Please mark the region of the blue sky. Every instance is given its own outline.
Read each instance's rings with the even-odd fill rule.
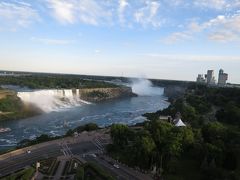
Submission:
[[[240,0],[33,0],[0,0],[0,69],[46,72],[68,73],[102,75],[131,76],[138,76],[152,78],[186,80],[195,80],[198,73],[204,73],[209,69],[214,69],[217,77],[217,71],[222,67],[229,75],[229,82],[240,84]]]

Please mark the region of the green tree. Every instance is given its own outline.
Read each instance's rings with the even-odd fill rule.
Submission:
[[[216,143],[223,141],[226,137],[226,130],[227,130],[221,123],[217,122],[213,122],[211,123],[205,124],[202,128],[202,135],[204,139],[205,142],[217,144]]]
[[[137,137],[135,142],[133,146],[134,151],[133,157],[134,155],[134,164],[138,165],[141,169],[145,169],[145,170],[149,169],[153,166],[154,156],[156,148],[156,146],[152,138],[149,135],[145,136]]]
[[[128,145],[128,143],[130,132],[129,127],[127,125],[119,124],[113,124],[111,127],[110,133],[111,135],[112,141],[113,139],[113,144],[119,147],[123,147],[127,145]]]
[[[164,167],[167,167],[167,163],[171,157],[176,156],[178,156],[182,150],[182,135],[178,132],[176,130],[170,123],[159,121],[151,121],[148,127],[156,146],[155,158],[154,158],[157,171],[160,175],[161,177]],[[165,166],[164,164],[165,161]]]

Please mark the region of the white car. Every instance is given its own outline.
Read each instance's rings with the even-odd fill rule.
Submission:
[[[26,151],[28,155],[29,154],[32,152],[29,150]]]
[[[91,156],[96,158],[97,157],[96,154],[91,154],[93,155]]]
[[[120,168],[119,165],[115,164],[113,166],[118,169]]]
[[[89,155],[95,158],[98,157],[94,154],[91,154]]]

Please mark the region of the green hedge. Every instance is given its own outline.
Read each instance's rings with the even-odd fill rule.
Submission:
[[[87,169],[91,169],[93,171],[97,174],[97,178],[98,177],[105,180],[114,180],[114,178],[106,172],[100,167],[97,165],[93,163],[88,163],[78,168],[75,178],[77,180],[82,180],[86,178],[85,176],[86,176]]]
[[[18,171],[17,172],[3,178],[0,180],[20,180],[18,179],[24,180],[28,180],[32,178],[35,172],[35,169],[31,167],[30,168]]]

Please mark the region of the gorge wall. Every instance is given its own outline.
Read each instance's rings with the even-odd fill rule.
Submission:
[[[41,110],[45,112],[58,111],[62,109],[70,108],[76,106],[80,106],[84,104],[89,104],[92,102],[98,102],[110,99],[125,97],[130,97],[135,95],[132,93],[132,89],[128,87],[114,87],[112,88],[94,88],[72,89],[60,89],[38,90],[34,91],[18,92],[17,94],[20,99],[26,104],[33,104],[40,108]]]
[[[115,88],[99,88],[83,89],[79,89],[79,92],[80,98],[86,101],[94,102],[98,102],[110,99],[112,99],[126,97],[137,96],[131,91],[133,90],[129,87],[119,87]]]

